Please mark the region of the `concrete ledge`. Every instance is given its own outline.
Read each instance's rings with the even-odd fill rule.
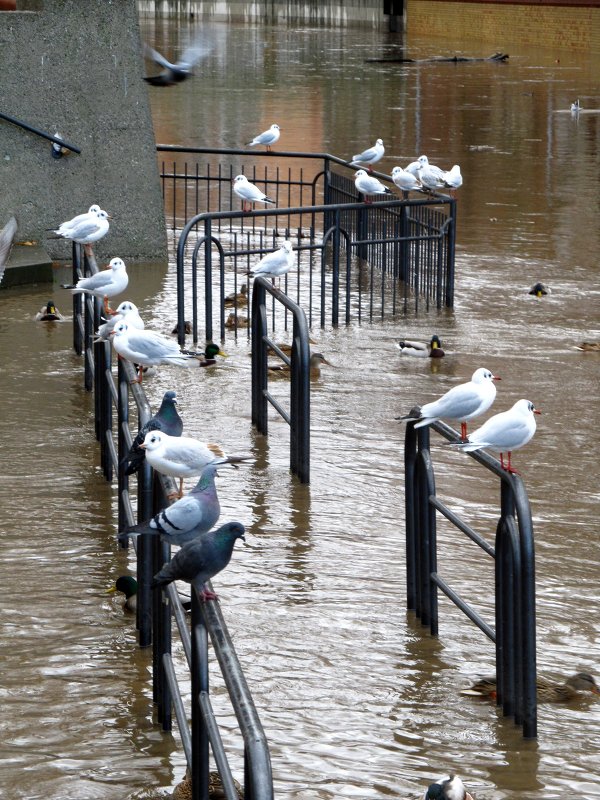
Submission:
[[[43,247],[38,245],[28,246],[15,244],[12,249],[0,287],[0,290],[16,286],[37,283],[52,283],[54,278],[54,272],[51,258]]]

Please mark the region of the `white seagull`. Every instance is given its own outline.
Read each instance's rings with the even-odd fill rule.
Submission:
[[[525,399],[520,399],[510,409],[490,417],[482,426],[470,434],[467,441],[456,445],[459,449],[469,452],[485,448],[489,449],[500,454],[501,467],[511,473],[519,474],[511,465],[511,453],[527,444],[533,436],[536,430],[535,415],[542,413],[534,407],[533,403]],[[503,453],[507,453],[507,465],[504,464]]]
[[[293,267],[295,259],[291,241],[285,240],[279,249],[266,254],[251,271],[253,275],[262,275],[271,276],[273,283],[275,276],[279,278],[287,273]]]
[[[158,333],[152,331],[131,329],[126,321],[120,321],[115,327],[111,334],[113,347],[119,356],[137,365],[138,373],[137,383],[142,383],[143,368],[163,364],[189,367],[193,365],[196,359],[195,355],[182,353],[177,342]]]
[[[156,75],[143,77],[145,81],[154,86],[167,87],[182,82],[193,75],[193,67],[201,58],[207,56],[213,47],[201,36],[186,48],[178,61],[174,63],[169,62],[162,54],[145,43],[144,47],[145,55],[163,69]]]
[[[446,174],[442,169],[429,163],[428,157],[425,154],[419,157],[418,161],[421,165],[421,168],[419,172],[419,178],[423,186],[428,190],[433,191],[438,188],[444,187],[444,177]]]
[[[187,477],[200,476],[207,465],[211,464],[221,467],[233,466],[251,459],[251,456],[228,456],[218,444],[205,443],[190,437],[179,437],[169,435],[161,431],[151,431],[147,433],[141,448],[145,449],[147,462],[157,471],[163,474],[180,478],[180,484],[178,496],[181,497],[183,492],[183,479]]]
[[[450,776],[441,778],[437,781],[429,786],[423,796],[423,800],[473,800],[472,795],[468,793],[461,779],[457,776],[450,775]]]
[[[75,222],[76,218],[60,225],[58,229],[52,231],[56,234],[56,238],[65,238],[83,245],[88,256],[92,256],[92,250],[91,245],[105,236],[109,229],[109,216],[106,211],[100,209],[97,211],[81,215],[79,221]]]
[[[271,199],[255,185],[249,181],[245,175],[239,175],[234,178],[233,185],[233,190],[242,200],[242,211],[250,211],[251,207],[254,202],[262,202],[266,204],[275,204],[275,201]]]
[[[395,166],[392,171],[391,175],[394,183],[402,192],[414,191],[422,191],[422,187],[417,175],[407,170],[402,169],[400,166]]]
[[[60,224],[60,226],[54,231],[57,235],[64,236],[83,222],[90,218],[94,218],[97,212],[103,210],[96,204],[92,204],[89,208],[87,212],[77,215],[73,218]]]
[[[451,196],[454,191],[462,186],[463,180],[459,164],[455,164],[452,169],[444,173],[444,186],[450,189]]]
[[[67,285],[62,285],[62,288],[69,289],[73,294],[80,293],[90,294],[104,299],[104,312],[112,316],[115,312],[109,307],[108,299],[120,294],[126,289],[129,280],[125,264],[121,258],[114,257],[106,267],[91,276],[80,279],[77,284]]]
[[[95,335],[100,339],[108,341],[110,335],[118,323],[122,321],[126,321],[129,327],[140,330],[144,329],[145,325],[139,313],[137,306],[132,301],[122,301],[116,309],[113,316],[100,325]]]
[[[280,139],[280,128],[278,124],[273,123],[269,129],[254,137],[252,141],[248,142],[246,146],[265,145],[268,152],[271,152],[271,145],[275,144]]]
[[[457,385],[449,390],[437,400],[433,401],[413,410],[401,419],[405,421],[416,420],[415,428],[421,427],[443,418],[461,422],[461,436],[462,440],[467,440],[467,421],[480,415],[489,409],[496,397],[496,388],[493,382],[501,379],[486,368],[479,368],[473,373],[471,381]]]
[[[370,175],[365,170],[361,169],[355,173],[355,185],[358,192],[364,195],[383,194],[391,195],[393,192],[383,184],[375,177]],[[365,196],[365,202],[371,202]]]
[[[372,165],[381,160],[385,152],[384,144],[382,139],[378,139],[373,147],[367,149],[361,153],[357,154],[352,157],[351,165],[364,164],[368,165],[368,169],[372,170]]]

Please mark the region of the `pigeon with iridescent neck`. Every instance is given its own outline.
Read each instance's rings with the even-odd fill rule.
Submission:
[[[176,409],[177,402],[175,390],[165,392],[160,408],[140,429],[133,442],[127,454],[122,461],[126,475],[131,475],[138,471],[144,462],[146,454],[145,449],[141,447],[147,434],[151,431],[162,431],[172,436],[181,436],[183,429],[183,422]]]

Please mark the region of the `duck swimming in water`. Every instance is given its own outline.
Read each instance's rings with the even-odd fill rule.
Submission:
[[[441,346],[441,342],[438,336],[434,334],[428,344],[423,342],[404,340],[399,341],[398,345],[401,355],[422,358],[439,358],[444,357],[445,353]]]
[[[65,318],[58,310],[52,300],[49,300],[46,305],[42,307],[35,317],[35,321],[63,321]]]
[[[593,694],[600,694],[600,689],[592,675],[585,672],[580,672],[568,678],[562,684],[539,676],[536,681],[537,693],[538,702],[567,702],[581,697],[584,692],[589,692]],[[497,683],[496,676],[481,678],[470,687],[460,692],[461,695],[474,696],[486,699],[496,699],[497,693]]]

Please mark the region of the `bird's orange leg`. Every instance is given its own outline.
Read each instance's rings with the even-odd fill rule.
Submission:
[[[467,441],[467,423],[465,422],[461,422],[461,437],[463,441]]]

